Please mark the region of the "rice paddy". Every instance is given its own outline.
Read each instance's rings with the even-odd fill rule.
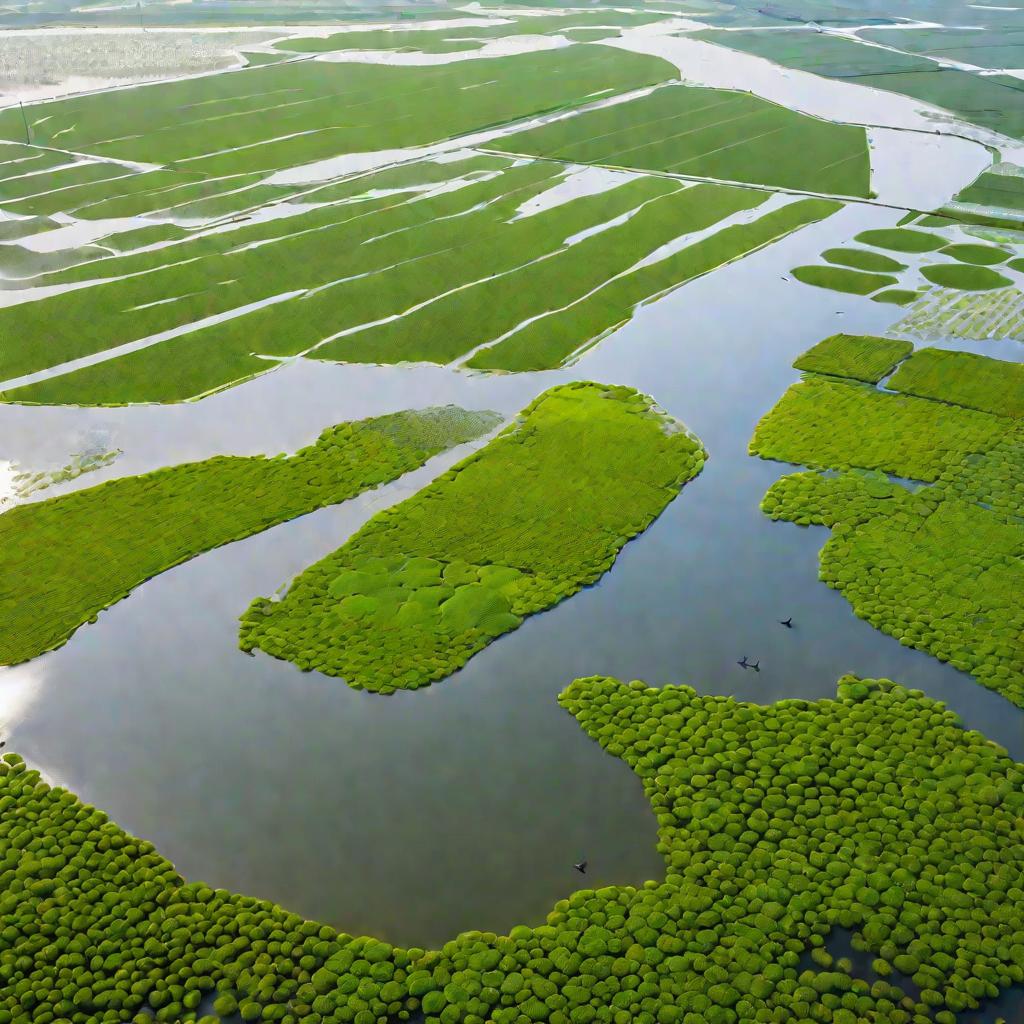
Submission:
[[[929,281],[941,287],[963,291],[985,291],[1012,286],[1013,281],[988,267],[965,264],[937,264],[921,267],[921,273]]]
[[[300,668],[343,677],[350,686],[386,693],[423,686],[449,675],[496,638],[602,577],[612,566],[621,548],[655,519],[685,483],[701,471],[706,455],[699,441],[635,390],[583,382],[552,388],[534,401],[504,433],[408,500],[375,516],[341,548],[299,575],[281,600],[256,599],[242,617],[240,646],[295,662]]]
[[[880,289],[889,287],[897,284],[897,278],[888,275],[863,272],[834,266],[814,265],[795,267],[791,272],[795,278],[805,284],[834,291],[860,295],[868,295]]]
[[[843,266],[858,270],[875,273],[882,273],[899,272],[906,269],[906,265],[895,260],[883,254],[862,249],[842,248],[833,248],[822,253],[822,258],[834,265]]]
[[[77,628],[148,579],[200,553],[266,529],[329,504],[341,502],[423,464],[432,455],[488,432],[501,420],[499,416],[450,408],[402,413],[337,426],[324,432],[315,444],[286,457],[221,457],[109,481],[82,491],[16,507],[0,515],[0,559],[4,584],[0,589],[0,664],[16,664],[64,644]]]
[[[941,289],[921,295],[894,329],[898,333],[915,335],[927,340],[942,338],[963,338],[969,340],[999,339],[1024,340],[1024,295],[1016,287],[989,292],[963,293],[958,291]]]
[[[848,196],[868,195],[870,166],[864,129],[817,120],[745,93],[681,86],[659,89],[643,97],[563,119],[503,139],[496,147],[505,151],[583,163],[652,170]]]

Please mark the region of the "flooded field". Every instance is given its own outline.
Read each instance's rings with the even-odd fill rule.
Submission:
[[[1024,717],[1008,696],[871,624],[818,578],[828,527],[772,521],[759,507],[770,486],[801,467],[749,455],[754,428],[800,376],[792,362],[828,335],[889,335],[1016,364],[1024,358],[1015,330],[1023,252],[1003,208],[997,224],[951,220],[946,206],[994,162],[1019,160],[1021,140],[912,99],[754,54],[769,33],[751,11],[705,11],[529,12],[522,35],[506,29],[523,11],[474,6],[449,12],[444,47],[353,50],[336,43],[347,34],[442,32],[424,13],[415,29],[387,21],[260,24],[216,32],[153,31],[128,61],[135,34],[82,29],[83,46],[59,55],[57,28],[22,34],[0,61],[0,88],[25,97],[31,145],[18,138],[19,108],[1,111],[0,317],[8,342],[0,353],[0,510],[191,461],[298,451],[335,424],[447,404],[499,414],[505,426],[548,388],[582,380],[637,389],[701,440],[709,460],[595,583],[484,644],[462,667],[421,690],[380,695],[239,645],[239,618],[257,595],[276,595],[380,512],[409,498],[490,440],[490,434],[419,460],[405,475],[159,571],[47,653],[0,669],[0,736],[34,768],[153,844],[186,879],[271,901],[285,911],[410,951],[381,983],[405,985],[419,954],[474,930],[502,935],[538,928],[582,886],[593,900],[664,895],[699,858],[671,845],[719,809],[706,804],[666,832],[665,771],[645,768],[650,752],[599,733],[611,705],[558,696],[581,676],[633,680],[800,713],[794,701],[830,701],[840,677],[888,678],[915,692],[907,705],[938,700],[1008,755],[986,769],[1008,815],[1014,767],[1024,756]],[[874,252],[858,236],[936,213],[942,266],[967,266],[980,232],[1002,230],[1003,292],[930,287],[931,253],[886,252],[908,306],[801,282],[792,269],[830,265],[829,252]],[[1018,976],[985,962],[982,993],[932,978],[958,1020],[1024,1020]],[[830,927],[861,929],[872,952],[853,973],[867,978],[872,957],[909,956],[897,937],[875,941],[870,911],[844,907],[811,937],[792,922],[790,941],[817,946]],[[692,108],[732,100],[720,89],[749,92],[728,131],[715,118],[641,140],[648,120],[706,116],[659,105],[686,91]],[[136,79],[180,78],[148,105],[113,85],[111,67],[129,65]],[[897,870],[868,839],[834,858],[875,875]],[[176,122],[207,90],[228,116],[186,133]],[[321,1020],[400,1019],[378,992],[347,1017],[311,1003]],[[211,76],[248,47],[295,63]],[[988,927],[1020,933],[1020,911],[977,899]],[[366,122],[342,118],[336,78],[348,68]],[[854,717],[836,735],[857,735],[872,700],[888,701],[887,692],[840,699]],[[786,130],[808,159],[770,163],[771,133]],[[728,743],[747,726],[714,718],[734,703],[709,701],[693,711],[712,716]],[[542,22],[561,17],[583,32],[610,22],[596,47]],[[278,72],[284,96],[273,103],[243,77]],[[421,75],[450,105],[430,123],[431,98],[399,75]],[[434,1020],[433,1000],[405,990],[391,1003]],[[45,108],[27,104],[36,87],[85,94]],[[661,737],[693,752],[709,741],[672,725]],[[991,571],[994,589],[1019,570],[1022,546]],[[117,131],[95,118],[113,95],[123,118]],[[754,47],[730,47],[733,28],[762,29]],[[949,753],[945,731],[935,739],[949,763],[990,753]],[[494,935],[464,939],[487,962]],[[963,296],[991,295],[1004,305],[965,308]],[[175,527],[186,532],[205,517],[198,504]],[[0,581],[0,600],[18,600],[18,582]],[[812,758],[796,727],[792,759]],[[1005,847],[999,867],[1011,872],[1019,846]],[[1006,417],[1007,445],[1020,437],[1019,423]],[[296,986],[310,984],[310,967],[295,967]],[[973,15],[958,3],[943,24]],[[893,757],[872,768],[886,781]]]

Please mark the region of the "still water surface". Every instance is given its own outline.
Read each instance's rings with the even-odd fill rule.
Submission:
[[[341,367],[303,362],[192,406],[102,410],[0,408],[0,428],[14,452],[67,449],[78,435],[102,429],[125,456],[76,485],[221,451],[277,451],[308,443],[326,424],[400,408],[450,402],[512,414],[540,391],[563,380],[587,378],[632,385],[648,393],[700,435],[711,455],[704,471],[642,536],[628,545],[603,581],[496,642],[453,677],[422,691],[381,698],[262,655],[247,658],[237,650],[236,618],[256,594],[268,594],[340,543],[374,511],[411,493],[463,453],[449,453],[391,486],[202,556],[147,583],[57,651],[0,674],[0,721],[9,745],[131,830],[154,841],[187,877],[261,896],[350,931],[428,947],[471,927],[503,931],[517,923],[534,923],[579,884],[572,862],[587,857],[589,884],[638,883],[661,875],[654,818],[631,771],[588,739],[556,702],[556,694],[577,675],[600,674],[690,685],[757,701],[830,695],[840,674],[888,675],[948,702],[966,721],[1023,757],[1021,714],[1002,698],[928,656],[909,650],[857,619],[843,599],[817,581],[817,553],[828,531],[770,522],[757,508],[765,489],[788,468],[745,455],[753,425],[795,378],[795,355],[834,331],[883,332],[900,314],[895,308],[786,281],[786,272],[863,229],[894,223],[894,212],[852,205],[838,215],[646,307],[631,323],[564,372],[487,378],[427,367]],[[744,654],[761,661],[761,674],[742,671],[735,663]],[[795,630],[776,624],[791,614]]]

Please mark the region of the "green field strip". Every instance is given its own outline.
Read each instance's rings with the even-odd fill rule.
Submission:
[[[824,378],[808,378],[791,386],[771,411],[760,420],[749,445],[751,455],[821,469],[876,469],[910,479],[933,482],[967,456],[983,453],[999,444],[1013,423],[1003,417],[908,396],[885,393],[863,385]]]
[[[1007,75],[981,75],[959,70],[941,68],[933,61],[913,55],[905,55],[807,29],[790,31],[710,32],[694,33],[697,38],[766,58],[784,66],[907,96],[947,110],[974,124],[1000,132],[1013,138],[1024,138],[1024,82]]]
[[[997,32],[987,31],[981,28],[965,29],[943,27],[936,29],[927,28],[873,29],[862,30],[858,33],[862,38],[911,52],[944,60],[952,60],[994,70],[1024,67],[1024,32],[1004,27]]]
[[[941,287],[963,291],[979,291],[992,290],[1011,286],[1014,282],[1005,276],[987,267],[957,263],[928,265],[921,268],[921,273],[928,281]]]
[[[5,401],[47,404],[113,405],[134,402],[169,402],[192,398],[274,368],[277,363],[257,356],[291,356],[300,354],[338,331],[398,314],[459,284],[477,279],[482,269],[498,274],[560,247],[564,238],[631,210],[638,201],[667,187],[643,178],[596,195],[577,198],[543,213],[506,223],[518,205],[554,182],[547,167],[538,165],[510,169],[504,182],[487,183],[498,202],[462,217],[427,220],[414,235],[394,230],[377,239],[338,247],[339,264],[331,272],[349,279],[301,297],[273,304],[112,359],[10,390],[1,395]],[[289,290],[291,278],[278,268],[281,242],[252,252],[261,255],[264,278],[274,294]],[[313,259],[323,251],[323,243],[315,233],[301,240]],[[178,302],[187,310],[207,302],[203,291]],[[84,301],[89,291],[67,293],[56,298]],[[197,288],[203,289],[203,274],[188,264]],[[301,268],[308,257],[289,257],[289,265]],[[458,193],[448,193],[433,202],[455,202]],[[297,288],[307,286],[309,278],[300,274],[295,279]],[[152,307],[167,321],[166,306]],[[151,327],[157,318],[150,316],[145,322]],[[240,299],[237,290],[223,289]],[[142,309],[131,316],[151,313]]]
[[[336,50],[412,50],[433,53],[444,53],[478,47],[491,40],[520,35],[560,34],[573,28],[585,28],[590,25],[630,27],[652,23],[668,16],[664,14],[608,10],[589,12],[568,12],[563,15],[518,17],[508,24],[447,27],[428,29],[350,31],[323,37],[289,38],[275,44],[276,49],[292,52],[312,53]]]
[[[699,441],[634,389],[579,382],[550,389],[533,402],[506,431],[405,502],[377,514],[338,550],[301,573],[278,602],[258,597],[241,618],[241,649],[259,649],[300,666],[343,677],[349,685],[385,693],[422,686],[449,675],[497,637],[518,627],[525,617],[551,607],[604,576],[627,541],[643,531],[702,467],[706,456]]]
[[[907,268],[906,264],[901,263],[881,253],[852,248],[830,248],[821,254],[823,259],[832,264],[848,267],[852,269],[875,273],[897,273]]]
[[[430,67],[389,67],[380,65],[302,61],[34,104],[29,110],[37,119],[37,142],[61,132],[62,143],[79,151],[156,164],[172,164],[213,176],[292,166],[346,153],[420,145],[579,103],[597,90],[627,91],[678,77],[675,68],[660,59],[591,44],[553,51]],[[19,112],[0,111],[0,135],[13,139],[23,130]]]
[[[865,296],[881,288],[892,286],[898,284],[898,279],[888,275],[869,273],[840,267],[823,265],[806,265],[794,268],[790,271],[795,279],[805,284],[820,288],[850,294]]]
[[[855,241],[878,248],[905,253],[921,253],[938,250],[947,245],[947,239],[930,232],[898,227],[896,228],[870,229],[862,232],[855,236]]]
[[[553,175],[550,167],[513,167],[503,178],[398,207],[390,196],[379,200],[381,207],[394,206],[378,219],[364,217],[330,231],[310,232],[253,249],[239,249],[240,239],[271,235],[281,224],[264,224],[228,235],[211,235],[177,246],[107,261],[122,268],[166,261],[169,254],[181,252],[186,261],[147,273],[0,309],[0,334],[10,329],[20,344],[0,352],[0,374],[10,379],[186,325],[291,290],[318,286],[342,277],[382,269],[421,250],[429,252],[452,244],[453,237],[494,224],[510,206],[508,213],[533,189],[543,188]],[[484,199],[505,200],[455,219],[441,215],[464,211]],[[418,236],[395,232],[399,227],[420,226]],[[161,302],[169,296],[185,296],[179,302]],[[380,234],[385,235],[373,245],[361,244]],[[224,252],[227,245],[235,245],[235,252]],[[325,216],[338,217],[336,209]]]
[[[921,293],[917,291],[905,289],[894,288],[884,290],[876,293],[871,296],[871,301],[901,306],[906,305],[914,301],[919,297]]]
[[[88,245],[70,249],[61,249],[51,252],[38,252],[16,244],[0,243],[0,272],[5,277],[16,279],[26,279],[84,263],[109,255],[109,251],[99,245]]]
[[[966,352],[926,348],[917,351],[903,363],[886,386],[892,390],[924,398],[933,399],[1012,418],[1024,418],[1024,364],[1005,361]]]
[[[14,241],[61,226],[58,222],[46,217],[25,217],[17,219],[0,219],[0,241]]]
[[[865,197],[870,194],[870,164],[864,128],[819,120],[746,93],[673,84],[639,98],[562,119],[497,140],[491,144],[496,149],[584,163],[629,167],[825,193]]]
[[[586,346],[629,319],[637,305],[765,246],[807,224],[822,220],[841,208],[841,204],[825,200],[807,199],[790,203],[749,223],[732,225],[658,262],[635,270],[612,281],[581,301],[529,324],[498,344],[481,350],[465,363],[466,367],[494,370],[522,371],[554,368]]]
[[[74,158],[65,153],[36,148],[25,144],[7,143],[0,143],[0,189],[4,182],[67,164]]]
[[[65,211],[72,197],[81,186],[105,189],[116,187],[119,180],[137,173],[119,164],[83,161],[63,168],[10,179],[0,183],[0,205],[10,212],[20,215],[47,216]]]
[[[1018,822],[1024,811],[1024,768],[981,732],[969,729],[942,703],[891,681],[846,675],[828,699],[756,703],[700,694],[689,685],[649,685],[597,676],[575,680],[558,695],[558,703],[592,741],[634,773],[656,818],[664,873],[640,886],[613,885],[569,891],[545,914],[504,934],[467,930],[437,950],[407,949],[307,919],[265,900],[186,880],[158,850],[64,788],[52,785],[13,751],[0,759],[0,801],[8,818],[1,839],[9,954],[18,976],[0,979],[0,1010],[18,1024],[52,1011],[85,1024],[152,1018],[177,1022],[212,1008],[203,1020],[286,1021],[298,1012],[330,1024],[380,1024],[412,1018],[431,1024],[532,1021],[685,1024],[772,1020],[906,1023],[933,1018],[943,1024],[1019,986],[1019,923],[1012,895],[1023,887]],[[827,950],[838,929],[851,930],[863,958],[858,965]],[[916,1003],[888,977],[894,970],[924,986]]]
[[[20,663],[64,644],[76,629],[150,578],[207,550],[251,535],[324,506],[341,502],[417,467],[438,452],[486,433],[501,421],[499,415],[449,408],[401,413],[332,427],[323,432],[316,443],[289,456],[217,457],[111,481],[66,495],[16,506],[0,516],[0,642],[0,664]]]
[[[649,179],[647,200],[659,193],[663,198],[648,202],[626,221],[502,276],[483,280],[390,322],[332,341],[310,353],[314,358],[353,362],[426,361],[448,363],[486,342],[501,337],[529,319],[573,303],[679,236],[681,232],[701,230],[729,215],[757,204],[761,197],[744,190],[701,185],[683,189],[663,179]]]
[[[189,231],[174,224],[162,223],[155,223],[119,232],[102,237],[102,244],[122,253],[158,243],[188,240],[191,236]]]
[[[990,213],[996,215],[1005,214],[1015,221],[1024,216],[1024,174],[1014,165],[996,164],[994,169],[983,172],[977,179],[959,193],[947,206],[946,211],[953,215],[970,215],[973,211],[981,214]]]
[[[340,186],[331,203],[327,205],[328,195],[320,195],[326,204],[288,217],[240,225],[229,231],[210,233],[191,241],[183,248],[172,247],[159,252],[112,258],[85,270],[54,275],[39,283],[60,284],[93,279],[94,275],[112,277],[158,270],[178,258],[211,257],[211,265],[219,265],[222,258],[256,243],[288,241],[289,245],[302,236],[318,232],[338,232],[337,247],[357,245],[376,234],[383,234],[468,211],[473,205],[495,201],[504,195],[552,179],[557,172],[555,168],[536,164],[531,167],[508,167],[503,177],[469,181],[464,188],[435,196],[420,197],[412,190],[404,194],[375,196],[352,202],[344,202],[351,185],[343,192]],[[333,245],[324,245],[318,261],[341,258]],[[371,189],[378,179],[374,177],[358,188],[361,193]]]
[[[875,384],[891,372],[897,364],[913,352],[913,343],[904,340],[860,335],[836,334],[819,342],[796,359],[792,365],[798,370],[853,379]]]

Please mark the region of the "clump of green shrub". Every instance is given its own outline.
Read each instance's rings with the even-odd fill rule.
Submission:
[[[893,369],[899,361],[907,357],[913,350],[913,344],[905,340],[866,336],[836,334],[819,342],[796,359],[792,366],[800,370],[876,383]]]
[[[665,876],[642,885],[583,889],[556,903],[543,925],[514,927],[506,936],[471,930],[430,952],[346,934],[255,899],[183,880],[156,851],[59,787],[50,787],[14,753],[0,761],[0,868],[3,947],[0,954],[0,1015],[7,1024],[66,1021],[76,1024],[195,1021],[204,994],[214,995],[214,1012],[270,1024],[381,1024],[422,1014],[428,1024],[517,1024],[524,1020],[563,1024],[671,1024],[874,1020],[894,1024],[943,1022],[1024,980],[1024,932],[1017,909],[1024,892],[1019,822],[1024,813],[1024,767],[923,694],[889,682],[845,676],[834,700],[754,705],[677,686],[655,688],[603,678],[579,679],[558,698],[587,733],[639,775],[657,818]],[[918,1003],[884,980],[869,983],[819,953],[811,970],[800,963],[836,926],[854,930],[854,946],[874,953],[877,970],[908,973],[922,990]]]
[[[66,495],[14,507],[0,518],[0,665],[22,662],[65,643],[76,629],[148,579],[204,551],[253,534],[323,506],[343,501],[419,466],[440,451],[488,432],[502,420],[498,414],[447,407],[403,412],[327,428],[315,443],[290,456],[218,457],[115,480]]]
[[[553,388],[536,399],[504,433],[408,500],[375,516],[342,547],[300,575],[280,602],[258,597],[241,618],[240,647],[248,652],[257,647],[302,667],[344,677],[350,685],[386,693],[421,686],[446,676],[498,636],[517,627],[526,616],[544,610],[599,579],[611,567],[621,547],[650,524],[686,482],[699,472],[707,455],[699,441],[633,389],[582,382]]]

